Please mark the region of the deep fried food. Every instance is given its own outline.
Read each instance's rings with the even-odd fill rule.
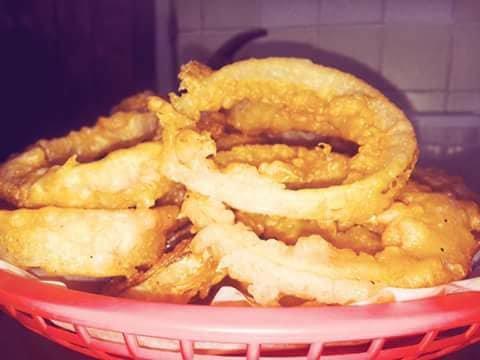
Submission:
[[[68,209],[53,207],[47,207],[38,209],[0,210],[0,257],[22,268],[39,268],[53,275],[71,275],[95,277],[130,276],[138,271],[138,268],[147,267],[155,263],[164,250],[165,244],[165,233],[174,224],[178,211],[176,206],[151,209],[105,210]]]
[[[176,221],[174,226],[170,228],[168,232],[165,235],[166,239],[165,248],[165,252],[169,252],[175,249],[178,244],[184,240],[192,237],[192,228],[193,228],[192,224],[189,220],[185,218],[181,218]]]
[[[37,208],[43,206],[52,206],[82,208],[99,208],[110,209],[135,207],[151,207],[155,201],[170,189],[172,182],[165,178],[162,173],[160,160],[163,148],[161,143],[154,141],[138,144],[154,137],[158,127],[158,122],[152,114],[123,113],[119,112],[108,118],[101,118],[94,127],[72,132],[65,137],[49,140],[41,140],[25,152],[10,159],[0,167],[0,196],[19,207]]]
[[[375,226],[371,221],[350,227],[340,229],[334,224],[326,224],[319,220],[301,220],[282,217],[248,213],[240,211],[235,212],[236,219],[249,227],[262,239],[275,238],[289,245],[295,244],[298,238],[316,234],[320,235],[334,246],[340,248],[349,248],[357,252],[363,252],[374,254],[382,249],[381,235],[384,227]],[[413,193],[420,192],[429,193],[433,192],[444,193],[458,200],[475,200],[479,196],[469,189],[461,178],[449,175],[439,169],[426,169],[417,167],[414,171],[412,177],[416,180],[408,182],[396,201],[402,201],[404,196],[402,193]],[[479,218],[476,214],[477,209],[475,205],[465,206],[469,202],[464,202],[464,209],[468,213],[473,222],[470,227],[475,230],[480,228]]]
[[[218,112],[206,112],[201,115],[196,127],[200,131],[207,131],[216,143],[216,147],[218,151],[224,150],[228,150],[235,146],[249,144],[256,144],[264,142],[265,138],[261,136],[246,135],[245,133],[234,131],[228,126],[226,113]]]
[[[173,252],[166,254],[151,268],[146,272],[128,280],[117,281],[112,284],[106,289],[106,293],[125,297],[150,301],[159,301],[179,303],[187,303],[194,297],[198,295],[201,298],[206,297],[211,287],[223,279],[224,275],[215,271],[217,264],[212,257],[207,254],[193,254],[190,248],[190,239],[187,239],[178,245]]]
[[[221,168],[228,168],[231,164],[240,163],[245,163],[257,167],[259,174],[275,181],[279,183],[286,184],[289,189],[304,188],[323,187],[341,184],[344,179],[348,176],[348,157],[331,152],[331,147],[326,144],[321,144],[313,149],[309,149],[304,147],[293,147],[281,144],[274,145],[247,145],[234,147],[230,150],[217,153],[214,159],[215,163]]]
[[[288,103],[282,104],[258,101],[242,100],[228,111],[226,119],[226,124],[243,133],[252,136],[266,134],[274,134],[278,135],[290,131],[308,131],[314,133],[333,136],[338,136],[339,132],[334,125],[327,121],[315,121],[315,115],[300,108],[294,108]],[[324,106],[325,101],[321,101],[320,107]]]
[[[110,118],[102,118],[92,127],[72,132],[61,138],[40,141],[0,166],[0,200],[5,199],[11,204],[0,211],[0,257],[24,269],[45,275],[103,278],[105,294],[149,301],[207,303],[212,288],[227,284],[243,292],[251,304],[285,306],[348,304],[375,299],[388,287],[411,288],[435,286],[467,277],[477,245],[475,237],[480,229],[479,199],[460,180],[434,170],[420,170],[409,180],[417,159],[417,145],[413,128],[402,112],[379,92],[353,76],[300,59],[272,58],[239,62],[215,71],[194,61],[181,68],[179,95],[170,94],[170,102],[148,91],[130,96],[112,109]]]
[[[253,214],[237,211],[235,214],[237,221],[244,224],[255,232],[261,239],[276,239],[283,242],[288,245],[292,245],[296,243],[299,238],[316,234],[321,236],[330,243],[336,247],[342,249],[350,249],[356,252],[362,252],[370,254],[374,254],[383,249],[381,238],[381,234],[374,231],[366,225],[355,225],[346,229],[339,229],[333,224],[325,224],[320,221],[312,220],[303,220],[257,214]]]
[[[279,298],[286,295],[329,304],[344,304],[367,299],[383,288],[389,286],[408,288],[433,286],[464,278],[468,273],[477,244],[472,231],[480,229],[480,214],[478,206],[472,202],[457,200],[445,194],[419,191],[413,183],[411,191],[404,191],[386,211],[370,219],[369,225],[380,233],[382,249],[373,255],[335,247],[319,235],[312,235],[298,239],[295,245],[289,246],[275,239],[261,240],[258,235],[240,223],[235,224],[221,213],[229,210],[217,207],[219,215],[209,215],[213,220],[196,235],[191,244],[194,253],[202,254],[210,252],[219,263],[217,273],[225,272],[232,278],[248,284],[248,290],[258,303],[265,305],[275,304]],[[194,200],[189,204],[189,215],[192,222],[196,222],[195,218],[203,216],[207,202],[198,197],[196,212]],[[210,213],[214,206],[208,206]]]
[[[148,103],[149,97],[157,95],[153,91],[148,90],[138,93],[124,99],[118,104],[111,109],[111,114],[119,112],[133,112],[144,113],[148,112]]]
[[[191,230],[195,233],[199,230],[213,223],[224,223],[229,224],[235,222],[235,216],[233,212],[226,208],[226,206],[222,203],[213,199],[194,192],[188,192],[181,207],[180,217],[188,218],[194,226]]]
[[[161,198],[157,200],[156,205],[157,206],[172,205],[181,206],[183,202],[187,189],[182,184],[174,183],[173,183],[168,192],[165,193]]]
[[[438,192],[443,192],[464,200],[472,200],[480,203],[480,196],[467,187],[464,181],[461,177],[449,175],[443,170],[436,168],[424,168],[416,167],[412,175],[416,182],[426,185]]]
[[[283,144],[293,146],[315,147],[321,144],[327,144],[331,145],[333,151],[339,153],[350,156],[350,157],[358,153],[358,145],[353,142],[338,137],[325,135],[318,133],[294,130],[289,130],[284,132],[280,132],[279,128],[268,129],[266,125],[270,124],[270,117],[258,109],[263,109],[264,105],[260,103],[251,105],[251,111],[242,114],[240,120],[234,110],[241,106],[243,108],[243,102],[226,112],[202,112],[200,119],[196,125],[197,130],[202,132],[205,131],[215,140],[217,151],[229,150],[235,146],[253,144]],[[277,110],[273,106],[271,111]],[[287,119],[282,119],[282,121],[287,121]]]
[[[417,151],[415,136],[411,125],[401,112],[377,91],[352,76],[299,59],[272,59],[241,61],[214,72],[196,63],[191,63],[181,69],[181,88],[187,92],[179,97],[172,94],[171,101],[177,112],[163,100],[155,99],[150,102],[151,109],[157,113],[164,127],[164,139],[166,148],[164,160],[164,172],[170,179],[182,183],[192,190],[225,202],[236,209],[249,212],[303,219],[321,219],[325,222],[337,221],[351,225],[362,222],[391,205],[393,198],[405,184],[416,161]],[[286,189],[285,185],[260,174],[257,167],[243,163],[232,164],[221,170],[210,157],[216,153],[215,143],[207,133],[200,133],[194,128],[202,112],[229,109],[245,100],[257,103],[279,106],[289,119],[303,119],[291,123],[303,125],[291,126],[289,122],[271,122],[272,127],[279,126],[282,130],[322,131],[324,135],[341,137],[359,144],[358,153],[350,160],[348,176],[337,186],[294,190]]]

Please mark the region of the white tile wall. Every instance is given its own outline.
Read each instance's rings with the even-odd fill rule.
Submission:
[[[385,21],[388,23],[392,22],[393,23],[399,22],[406,23],[427,22],[438,23],[450,23],[452,20],[452,14],[453,0],[386,0],[385,7]]]
[[[315,27],[304,27],[298,28],[277,29],[269,30],[268,36],[256,40],[247,45],[237,53],[237,59],[244,59],[253,57],[262,58],[272,56],[288,56],[310,58],[315,58],[315,54],[317,37],[317,31]]]
[[[184,64],[191,60],[206,61],[207,57],[207,53],[203,46],[202,36],[200,32],[195,32],[191,33],[180,33],[177,40],[178,55],[178,59],[179,65]]]
[[[388,81],[401,90],[417,111],[479,111],[480,75],[480,0],[241,0],[175,0],[179,27],[178,52],[181,63],[194,58],[204,61],[223,43],[238,32],[260,26],[268,28],[269,37],[255,40],[237,54],[237,58],[262,57],[273,55],[308,57],[320,62],[325,51],[331,54],[351,58],[384,76]]]
[[[180,33],[177,41],[178,47],[179,63],[184,64],[191,60],[197,60],[203,62],[207,62],[211,55],[222,45],[228,40],[234,36],[238,32],[229,30],[207,30],[200,32],[192,32]]]
[[[436,90],[441,89],[445,89],[447,82],[447,72],[450,40],[449,39],[449,29],[448,25],[436,24],[413,24],[408,27],[402,24],[385,25],[385,42],[383,52],[383,60],[382,67],[383,75],[393,83],[402,89]]]
[[[446,93],[441,91],[416,92],[414,91],[406,91],[405,94],[408,100],[411,104],[413,108],[416,112],[441,112],[445,110]]]
[[[204,28],[210,29],[227,28],[241,28],[255,26],[259,25],[259,17],[257,4],[257,0],[202,0],[202,12],[204,23]],[[199,0],[190,0],[194,2]]]
[[[202,34],[202,47],[206,50],[207,54],[211,55],[221,46],[227,41],[237,34],[237,31],[227,30],[205,30]]]
[[[318,38],[317,45],[319,49],[322,49],[350,57],[371,68],[376,70],[380,70],[380,59],[382,39],[382,27],[379,25],[333,25],[331,26],[319,26],[318,31]]]
[[[450,111],[470,111],[480,113],[480,91],[474,91],[470,92],[451,92],[448,97],[447,108]]]
[[[201,29],[202,25],[201,14],[201,1],[181,0],[175,0],[174,4],[175,6],[175,11],[177,19],[177,25],[181,32],[182,31],[196,30]]]
[[[378,23],[382,21],[382,0],[322,0],[320,8],[320,23],[326,24],[331,23],[345,23],[349,24],[354,23]]]
[[[315,25],[318,20],[318,0],[298,0],[294,1],[290,0],[260,0],[260,5],[261,25],[270,28],[279,27]]]
[[[453,58],[450,81],[450,88],[456,90],[480,89],[480,23],[470,23],[466,24],[459,24],[454,26],[453,37],[454,35]]]
[[[480,22],[480,1],[476,0],[456,0],[454,3],[454,8],[453,17],[456,22],[468,22],[473,21]]]

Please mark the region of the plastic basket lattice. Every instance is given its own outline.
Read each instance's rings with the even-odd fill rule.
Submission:
[[[358,306],[339,306],[283,308],[224,307],[151,303],[96,295],[53,286],[0,271],[0,304],[5,311],[29,329],[73,350],[102,359],[218,359],[291,359],[432,359],[457,350],[480,340],[480,293],[464,293],[407,302]]]

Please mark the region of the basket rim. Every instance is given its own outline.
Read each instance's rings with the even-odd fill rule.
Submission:
[[[311,343],[320,339],[324,342],[370,339],[425,333],[434,329],[440,330],[469,325],[480,321],[480,293],[470,292],[438,296],[425,299],[393,303],[356,306],[337,306],[280,308],[228,307],[158,303],[112,297],[78,291],[42,283],[36,280],[28,279],[0,270],[0,302],[7,310],[11,308],[48,319],[58,320],[82,326],[131,334],[172,339],[191,339],[197,341],[205,341],[241,343],[248,343],[254,336],[260,343]]]

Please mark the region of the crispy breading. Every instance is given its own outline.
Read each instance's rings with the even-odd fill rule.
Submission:
[[[112,108],[110,113],[113,114],[119,112],[136,112],[143,113],[148,112],[148,103],[149,97],[157,95],[153,91],[149,90],[144,91],[140,92],[121,100],[121,102],[116,105]]]
[[[187,303],[194,297],[198,295],[201,299],[207,295],[211,287],[224,278],[225,274],[220,272],[216,272],[217,264],[213,258],[207,254],[193,254],[190,248],[190,238],[181,243],[170,253],[166,254],[151,268],[146,272],[128,280],[118,281],[114,281],[104,292],[124,297],[152,301],[156,301],[180,303]]]
[[[183,183],[189,189],[225,202],[233,208],[248,212],[307,219],[321,219],[352,225],[363,222],[371,216],[387,208],[408,179],[417,157],[417,146],[413,128],[402,112],[377,91],[353,76],[300,59],[271,58],[238,62],[214,72],[208,71],[197,63],[190,63],[181,69],[181,88],[187,90],[183,95],[170,97],[173,107],[161,99],[153,99],[150,103],[151,110],[157,113],[164,128],[165,153],[164,162],[164,172],[171,180]],[[217,151],[215,142],[208,134],[196,131],[195,126],[202,112],[228,110],[245,100],[261,104],[265,103],[280,106],[288,112],[295,111],[302,112],[307,119],[301,128],[291,128],[288,122],[277,123],[273,120],[272,125],[282,127],[282,131],[295,130],[314,131],[319,123],[329,124],[336,132],[328,135],[336,135],[357,143],[359,147],[358,153],[350,160],[348,176],[337,186],[292,190],[260,173],[257,167],[247,164],[233,164],[221,170],[212,159]]]
[[[235,224],[226,217],[218,215],[225,221],[213,220],[194,237],[191,247],[194,253],[211,253],[219,263],[218,272],[224,271],[232,278],[248,285],[248,290],[258,303],[265,305],[275,304],[281,296],[290,296],[330,304],[346,304],[367,299],[381,289],[388,286],[410,288],[433,286],[464,278],[469,272],[472,258],[478,246],[473,231],[478,229],[480,213],[477,203],[461,201],[445,194],[419,190],[412,187],[411,191],[405,191],[386,211],[369,219],[369,226],[381,235],[381,249],[372,254],[337,248],[319,234],[299,238],[294,245],[287,245],[275,239],[261,240],[256,233],[240,223]],[[189,215],[192,221],[203,213],[207,202],[199,197],[197,212],[193,211],[195,204],[189,204]],[[223,212],[219,206],[209,206],[210,212],[216,208]]]
[[[338,229],[335,223],[327,224],[313,220],[301,220],[275,216],[270,216],[259,214],[253,214],[237,211],[235,214],[237,221],[242,223],[253,230],[258,236],[264,239],[269,239],[273,238],[283,242],[289,245],[295,244],[299,238],[315,234],[320,235],[331,244],[341,249],[351,249],[356,252],[362,252],[370,254],[374,254],[384,248],[383,247],[380,234],[376,232],[366,224],[360,225],[355,225],[346,229]]]
[[[19,207],[36,208],[43,206],[53,206],[83,208],[101,208],[110,209],[136,207],[152,207],[155,201],[168,191],[173,183],[163,176],[160,163],[163,147],[161,143],[155,141],[140,143],[153,137],[158,128],[158,121],[151,114],[117,113],[110,118],[101,118],[94,127],[72,132],[65,137],[49,140],[41,140],[24,152],[10,159],[0,167],[0,196]]]
[[[321,144],[313,149],[309,149],[305,147],[296,147],[279,144],[273,145],[249,145],[237,146],[227,151],[218,152],[214,158],[215,163],[222,168],[227,168],[233,164],[240,163],[244,163],[256,166],[260,174],[280,183],[286,184],[289,189],[303,188],[324,187],[341,184],[347,177],[349,168],[348,161],[348,157],[331,152],[331,147],[327,144]]]
[[[51,207],[36,209],[0,210],[0,258],[22,268],[39,268],[52,275],[70,275],[96,277],[129,276],[137,272],[139,268],[153,265],[164,251],[165,241],[165,232],[174,224],[178,211],[178,207],[171,206],[153,209],[103,210],[70,209]]]

